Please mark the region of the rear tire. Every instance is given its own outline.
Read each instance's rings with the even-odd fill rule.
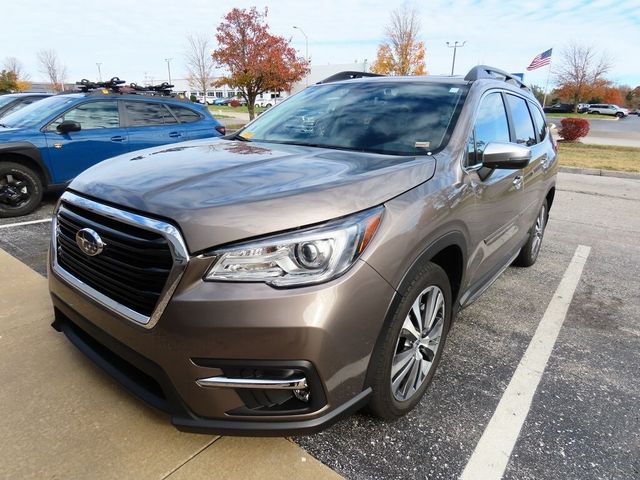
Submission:
[[[41,179],[33,170],[23,165],[12,162],[0,162],[0,218],[5,218],[22,216],[33,212],[41,202],[43,195],[43,187]]]
[[[375,416],[386,419],[394,419],[406,414],[418,404],[432,380],[440,360],[451,321],[452,295],[448,277],[442,268],[432,263],[427,263],[402,293],[403,297],[396,309],[391,320],[382,330],[379,337],[381,340],[374,351],[369,373],[370,384],[373,390],[368,409]]]
[[[517,258],[513,263],[515,266],[524,267],[530,267],[536,262],[541,246],[548,218],[548,203],[545,198],[542,205],[535,222],[530,232],[527,242],[522,248]]]

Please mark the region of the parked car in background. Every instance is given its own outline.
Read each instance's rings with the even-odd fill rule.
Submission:
[[[588,114],[596,114],[616,116],[616,117],[621,118],[628,116],[629,112],[628,109],[619,106],[614,104],[591,104],[588,110]]]
[[[287,99],[279,92],[274,93],[270,92],[266,92],[259,95],[255,102],[255,106],[258,107],[269,108],[278,104]]]
[[[49,97],[51,94],[41,93],[17,93],[13,94],[0,95],[0,118],[1,118],[26,106],[36,101]]]
[[[583,103],[579,103],[577,106],[577,113],[587,113],[590,105],[588,104]]]
[[[88,92],[55,95],[27,106],[0,119],[0,218],[24,215],[34,210],[40,202],[44,191],[62,188],[80,172],[107,158],[131,151],[189,140],[223,135],[226,128],[213,118],[207,108],[183,99],[166,96],[115,93],[106,88]]]
[[[170,415],[178,429],[202,432],[273,435],[313,432],[368,404],[371,413],[392,420],[414,409],[433,379],[455,314],[475,301],[510,264],[528,267],[537,261],[554,195],[558,166],[555,144],[541,108],[531,91],[511,73],[478,65],[463,78],[430,76],[354,78],[353,73],[311,86],[263,114],[235,135],[117,156],[83,173],[72,182],[55,211],[48,277],[57,330],[134,394]]]
[[[558,103],[544,108],[544,113],[573,113],[575,109],[575,105],[567,103]]]

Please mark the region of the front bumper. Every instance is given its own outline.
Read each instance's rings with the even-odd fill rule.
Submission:
[[[365,376],[373,348],[395,291],[365,262],[359,261],[343,276],[327,284],[288,290],[277,290],[262,284],[217,283],[200,280],[210,262],[206,259],[194,258],[190,262],[178,287],[156,325],[148,330],[120,317],[83,294],[53,272],[49,271],[49,284],[56,315],[54,327],[64,332],[75,345],[131,392],[157,408],[171,414],[173,425],[182,430],[223,434],[280,435],[312,433],[329,425],[341,415],[365,405],[370,391],[365,384]],[[224,369],[235,362],[247,368],[286,367],[304,373],[310,384],[311,400],[306,408],[296,410],[255,408],[240,389],[202,386],[197,380],[228,374]]]

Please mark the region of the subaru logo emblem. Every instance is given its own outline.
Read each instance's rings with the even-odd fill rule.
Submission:
[[[103,251],[105,244],[97,232],[89,228],[83,228],[76,233],[76,243],[81,251],[88,256],[94,256],[98,255]]]

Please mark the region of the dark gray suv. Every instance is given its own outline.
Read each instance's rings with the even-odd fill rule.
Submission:
[[[310,433],[365,405],[380,418],[395,418],[417,405],[435,373],[453,317],[482,293],[510,265],[529,266],[536,262],[554,195],[557,169],[556,148],[538,101],[516,77],[490,67],[477,66],[465,77],[376,77],[350,72],[308,88],[268,111],[234,135],[138,151],[103,162],[77,177],[62,197],[54,215],[49,281],[55,312],[54,327],[137,396],[170,414],[179,429],[238,434]]]

